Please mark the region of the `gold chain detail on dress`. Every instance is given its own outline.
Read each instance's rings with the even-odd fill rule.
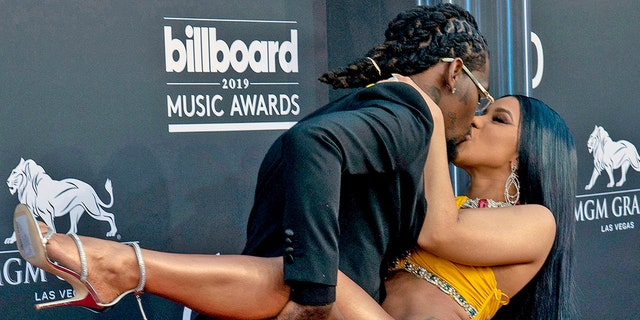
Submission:
[[[472,320],[478,313],[477,309],[467,302],[465,298],[452,286],[443,279],[424,268],[407,261],[411,254],[409,251],[408,251],[393,260],[388,271],[404,270],[434,285],[450,297],[464,309]],[[496,201],[492,199],[483,199],[477,198],[473,199],[469,198],[459,208],[481,208],[486,207],[491,208],[512,206],[512,204],[508,202]]]
[[[472,320],[478,313],[477,309],[467,302],[465,298],[451,285],[436,275],[424,268],[411,263],[407,260],[410,256],[410,252],[407,252],[400,257],[395,259],[392,263],[390,270],[404,270],[434,285],[446,294],[450,296],[454,301],[460,305]]]

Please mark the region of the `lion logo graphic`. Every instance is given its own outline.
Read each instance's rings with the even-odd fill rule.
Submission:
[[[55,231],[54,219],[68,214],[70,219],[70,228],[68,233],[77,233],[77,224],[84,211],[96,220],[109,222],[110,229],[106,236],[111,237],[115,236],[117,232],[114,215],[104,210],[112,207],[114,201],[111,181],[107,179],[104,187],[110,196],[110,201],[107,205],[100,199],[93,188],[88,184],[77,179],[68,178],[58,181],[51,178],[45,173],[44,169],[31,159],[26,160],[22,159],[8,177],[7,184],[12,195],[17,193],[18,200],[29,208],[33,214],[41,218],[51,230]],[[11,237],[5,239],[5,244],[12,244],[17,240],[14,232]]]
[[[589,153],[592,153],[594,161],[594,169],[589,184],[585,186],[585,190],[590,190],[593,186],[603,170],[607,172],[609,178],[608,189],[614,186],[621,187],[625,182],[628,169],[631,167],[636,171],[640,171],[640,156],[635,146],[626,140],[613,141],[606,130],[602,127],[596,125],[588,140],[587,144]],[[621,176],[617,183],[614,182],[614,170],[621,169]]]

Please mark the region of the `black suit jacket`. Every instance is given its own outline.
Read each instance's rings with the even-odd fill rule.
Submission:
[[[432,131],[432,119],[426,103],[415,89],[405,83],[389,82],[375,85],[355,92],[325,106],[308,116],[278,138],[267,153],[260,168],[254,202],[247,229],[247,242],[243,254],[261,256],[283,256],[285,281],[292,287],[291,299],[299,303],[310,305],[328,304],[334,301],[338,267],[379,302],[384,298],[383,277],[390,260],[414,246],[426,211],[422,175]]]

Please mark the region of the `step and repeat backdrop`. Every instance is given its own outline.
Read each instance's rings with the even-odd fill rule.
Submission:
[[[2,319],[136,319],[140,317],[132,295],[104,314],[96,315],[78,307],[35,311],[32,305],[68,297],[74,293],[67,283],[28,264],[18,254],[12,224],[13,209],[20,202],[25,202],[36,215],[49,220],[58,232],[76,231],[80,234],[121,241],[138,241],[142,247],[175,252],[212,253],[239,253],[245,241],[245,226],[252,202],[256,176],[261,159],[272,141],[291,125],[327,101],[328,88],[315,79],[327,68],[325,3],[321,1],[88,1],[49,2],[29,1],[0,1],[0,175],[6,183],[0,190],[0,307]],[[189,310],[160,298],[143,295],[149,319],[189,319]]]
[[[532,93],[554,107],[567,120],[575,139],[578,158],[578,195],[576,201],[575,218],[577,222],[577,282],[583,319],[636,319],[640,311],[640,307],[635,298],[640,292],[640,157],[638,153],[640,146],[640,131],[637,124],[640,120],[640,110],[637,106],[638,79],[640,75],[640,57],[636,53],[640,48],[636,29],[640,18],[640,2],[629,0],[611,2],[603,1],[558,1],[540,0],[531,2],[531,29],[535,34],[532,52],[532,73],[535,83]]]
[[[315,79],[327,69],[345,65],[381,41],[386,24],[396,13],[417,4],[433,4],[442,1],[314,1],[310,0],[236,1],[66,1],[60,3],[0,0],[0,175],[7,185],[0,189],[0,319],[139,319],[140,315],[132,295],[104,314],[94,314],[79,308],[33,311],[33,304],[63,299],[73,294],[69,284],[26,263],[17,252],[11,217],[16,204],[22,202],[59,232],[73,232],[122,242],[137,241],[145,248],[188,253],[239,253],[244,244],[246,220],[252,203],[257,170],[264,153],[276,137],[314,109],[349,91],[333,91]],[[579,158],[578,195],[574,214],[577,222],[577,283],[583,319],[634,319],[640,308],[633,300],[640,291],[639,203],[640,183],[640,136],[634,124],[640,120],[640,112],[634,105],[640,61],[635,53],[640,47],[633,26],[640,17],[640,4],[632,0],[610,2],[490,1],[452,1],[474,13],[492,48],[491,90],[495,97],[511,93],[532,95],[546,101],[566,119],[574,134]],[[192,311],[160,297],[142,296],[149,319],[192,319]],[[465,176],[452,167],[457,192],[464,192]]]

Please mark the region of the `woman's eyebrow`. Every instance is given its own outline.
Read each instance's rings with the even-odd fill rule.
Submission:
[[[503,112],[508,114],[511,119],[513,119],[513,115],[512,114],[508,109],[502,107],[498,107],[493,111],[496,112]]]

